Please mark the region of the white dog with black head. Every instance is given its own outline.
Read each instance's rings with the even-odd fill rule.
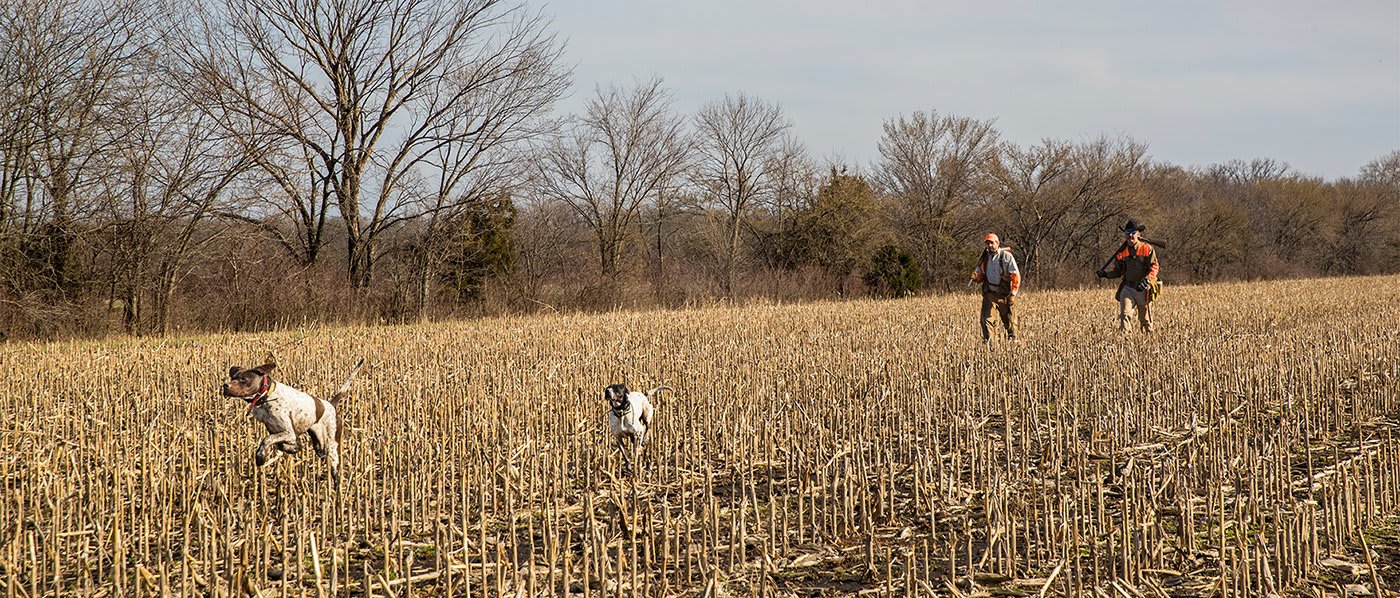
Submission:
[[[345,429],[338,416],[337,408],[339,401],[347,395],[353,380],[363,363],[362,357],[339,389],[329,400],[322,400],[287,384],[275,381],[271,375],[277,364],[271,362],[254,368],[246,369],[234,366],[229,369],[229,380],[222,385],[222,394],[227,397],[243,399],[248,405],[248,414],[265,425],[268,435],[259,444],[255,452],[255,464],[260,467],[274,463],[283,453],[294,454],[299,451],[299,435],[307,434],[316,453],[329,465],[332,482],[338,486],[339,443]]]
[[[618,448],[626,452],[630,447],[632,456],[647,443],[649,430],[654,420],[654,408],[648,396],[663,390],[673,390],[666,386],[659,386],[646,392],[630,391],[624,384],[611,384],[604,389],[604,397],[610,406],[609,417],[610,430]],[[624,472],[630,472],[630,459],[624,467]]]

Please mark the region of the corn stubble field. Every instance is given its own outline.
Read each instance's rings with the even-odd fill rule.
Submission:
[[[1400,575],[1395,529],[1400,507],[1400,364],[1395,295],[1399,277],[1170,288],[1159,305],[1156,337],[1117,334],[1109,289],[1028,295],[1022,304],[1023,344],[983,347],[976,330],[977,299],[971,295],[910,300],[513,319],[399,327],[318,329],[262,334],[0,346],[0,476],[0,578],[4,596],[724,596],[889,595],[1228,596],[1386,594]],[[229,365],[256,366],[270,351],[278,358],[278,380],[327,397],[362,354],[367,364],[341,409],[348,426],[340,491],[335,493],[311,449],[257,471],[251,453],[265,431],[218,391]],[[604,385],[673,386],[656,400],[658,421],[635,476],[625,477],[607,431]]]

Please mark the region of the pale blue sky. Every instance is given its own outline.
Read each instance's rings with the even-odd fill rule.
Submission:
[[[875,158],[883,120],[922,110],[995,121],[1004,138],[1025,147],[1047,137],[1076,141],[1123,134],[1148,144],[1153,159],[1183,166],[1202,166],[1234,159],[1271,158],[1289,163],[1298,172],[1332,179],[1355,175],[1364,164],[1400,147],[1400,0],[1267,0],[1060,2],[1030,0],[958,2],[815,0],[555,0],[531,4],[553,19],[553,31],[566,42],[565,57],[575,68],[574,92],[559,108],[576,113],[597,86],[660,77],[676,97],[676,109],[691,113],[705,102],[738,92],[781,104],[797,136],[816,158],[836,157],[865,167]]]

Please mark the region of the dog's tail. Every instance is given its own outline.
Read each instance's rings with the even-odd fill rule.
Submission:
[[[343,383],[335,393],[329,400],[332,405],[337,407],[340,400],[348,395],[352,383],[355,377],[362,366],[364,361],[364,357],[361,357]]]
[[[668,391],[674,392],[672,388],[663,385],[651,389],[645,394],[649,397],[654,396],[658,392],[663,390]]]

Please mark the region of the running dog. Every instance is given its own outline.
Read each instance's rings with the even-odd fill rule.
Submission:
[[[330,400],[322,400],[289,385],[277,382],[270,376],[277,365],[271,362],[248,370],[233,365],[229,371],[229,380],[222,385],[222,396],[241,399],[248,404],[248,414],[266,426],[268,434],[259,444],[255,452],[255,464],[260,467],[274,463],[283,453],[294,454],[299,451],[298,437],[304,433],[308,436],[315,451],[328,464],[333,483],[338,487],[339,444],[344,429],[337,413],[337,404],[348,394],[352,382],[364,362],[362,357]]]
[[[654,409],[648,397],[662,390],[672,391],[668,386],[660,386],[652,389],[645,393],[632,391],[622,384],[611,384],[604,389],[604,397],[610,406],[609,419],[610,429],[617,446],[620,450],[626,451],[630,442],[633,453],[645,445],[648,438],[648,431],[654,420]],[[629,463],[624,471],[631,471]]]

